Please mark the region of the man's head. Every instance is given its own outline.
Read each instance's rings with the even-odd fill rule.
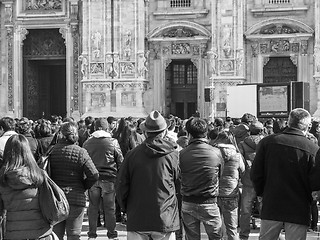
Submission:
[[[291,111],[289,115],[288,124],[289,127],[298,129],[302,131],[306,132],[311,124],[311,117],[310,113],[306,110],[302,108],[296,108]]]
[[[204,138],[207,136],[208,126],[206,121],[198,117],[194,117],[189,119],[186,124],[186,129],[189,134],[194,138]]]
[[[4,132],[11,131],[9,130],[14,131],[15,129],[15,123],[16,123],[14,119],[10,117],[4,117],[0,119],[0,129]]]
[[[107,119],[105,118],[99,118],[95,121],[94,125],[95,123],[95,128],[96,132],[98,130],[103,130],[108,131],[109,129],[109,124]]]
[[[117,126],[117,119],[112,116],[109,116],[107,119],[107,120],[109,124],[109,130],[110,132],[114,131]]]
[[[257,135],[261,133],[262,133],[262,132],[264,128],[263,124],[260,121],[256,120],[257,121],[253,121],[249,126],[249,130],[251,135]]]
[[[147,117],[140,125],[140,129],[148,136],[155,135],[157,135],[164,132],[168,127],[168,120],[167,120],[157,111],[152,111]]]
[[[252,122],[256,119],[255,116],[249,113],[245,113],[241,118],[241,122],[249,125],[251,122]]]

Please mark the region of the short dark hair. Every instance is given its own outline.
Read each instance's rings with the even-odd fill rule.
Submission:
[[[88,127],[94,122],[94,118],[91,116],[87,116],[84,121],[85,121],[85,125]]]
[[[116,117],[111,116],[107,117],[107,120],[109,124],[110,124],[115,121],[117,121],[117,119],[115,118]]]
[[[189,134],[194,138],[204,138],[207,136],[208,126],[206,121],[205,120],[198,117],[193,117],[188,120],[186,124],[186,129]]]
[[[7,132],[5,131],[15,130],[15,125],[16,123],[14,119],[10,117],[4,117],[0,119],[0,127],[2,127],[3,131]]]

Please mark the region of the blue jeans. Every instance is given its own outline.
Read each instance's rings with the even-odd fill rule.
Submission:
[[[218,203],[223,219],[227,234],[228,240],[237,240],[239,239],[237,231],[238,221],[238,196],[229,198],[223,197],[218,197]]]
[[[219,240],[222,238],[221,229],[222,222],[221,220],[219,208],[216,203],[208,204],[201,204],[186,202],[182,201],[182,217],[186,240],[201,240],[200,223],[202,222],[204,226],[206,232],[210,240]]]
[[[59,223],[52,228],[54,232],[60,240],[64,240],[63,239],[65,232],[67,233],[67,239],[70,240],[79,240],[81,235],[82,226],[84,214],[84,211],[85,207],[73,205],[70,205],[70,212],[68,217],[66,220]]]
[[[140,232],[128,231],[127,234],[127,240],[149,240],[150,238],[154,240],[176,240],[175,233],[175,232],[164,233],[151,231],[152,232]]]
[[[256,197],[256,193],[253,187],[249,187],[243,186],[242,191],[241,199],[240,216],[240,238],[243,239],[247,239],[249,238],[250,230],[250,224],[253,204]]]
[[[268,220],[261,220],[261,222],[259,240],[277,240],[278,238],[282,228],[284,227],[285,233],[285,239],[294,240],[306,240],[308,226],[291,223],[283,222]]]
[[[93,238],[97,238],[97,222],[99,211],[100,201],[102,197],[104,214],[105,225],[107,229],[107,234],[108,238],[117,238],[117,231],[115,231],[116,225],[115,208],[116,210],[115,203],[115,183],[104,180],[99,180],[88,190],[89,202],[88,212],[89,228],[88,237]]]

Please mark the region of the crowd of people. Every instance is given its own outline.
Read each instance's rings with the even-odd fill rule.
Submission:
[[[201,238],[200,225],[202,223],[209,239],[249,240],[253,208],[257,209],[261,218],[260,239],[278,239],[281,231],[285,231],[286,239],[306,239],[307,230],[317,230],[318,215],[317,204],[320,187],[320,155],[318,143],[320,131],[319,123],[304,109],[295,109],[291,111],[288,119],[264,119],[260,121],[252,114],[246,112],[240,119],[220,118],[209,121],[196,114],[188,119],[182,120],[172,115],[165,117],[158,111],[153,111],[145,118],[135,119],[131,117],[117,119],[111,116],[98,118],[88,117],[77,122],[73,119],[54,116],[50,119],[41,119],[33,121],[26,118],[16,119],[6,117],[0,118],[0,209],[5,226],[4,239],[51,239],[55,236],[62,240],[66,234],[68,240],[80,239],[84,215],[87,208],[89,224],[88,239],[93,240],[97,237],[97,227],[103,223],[109,239],[117,239],[116,222],[121,221],[127,225],[127,239],[132,240],[170,240],[177,239],[196,240]],[[52,226],[44,220],[39,206],[38,187],[43,183],[44,173],[40,168],[42,155],[49,155],[50,163],[50,177],[64,191],[70,206],[70,214],[66,220]]]

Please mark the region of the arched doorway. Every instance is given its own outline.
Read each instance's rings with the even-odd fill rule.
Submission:
[[[290,58],[291,57],[270,57],[268,63],[264,66],[263,71],[263,82],[266,83],[281,83],[288,82],[297,81],[297,68],[292,62]]]
[[[67,113],[66,108],[66,49],[64,40],[59,32],[59,29],[30,29],[23,46],[23,115],[31,119],[37,119],[43,117],[48,118],[52,115],[59,115],[64,117]]]
[[[169,106],[169,112],[174,115],[182,119],[190,118],[197,110],[197,69],[195,65],[188,59],[178,60],[172,60],[172,61],[166,70],[166,80],[167,90],[166,105]]]

